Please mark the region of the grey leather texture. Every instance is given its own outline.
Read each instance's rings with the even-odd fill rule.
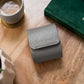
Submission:
[[[55,24],[51,24],[49,25],[48,25],[41,27],[30,29],[27,30],[27,33],[29,41],[30,48],[33,59],[35,63],[40,62],[42,62],[58,58],[62,57],[62,50],[58,34]]]

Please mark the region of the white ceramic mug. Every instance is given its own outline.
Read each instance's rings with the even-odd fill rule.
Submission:
[[[24,14],[24,0],[18,0],[21,2],[21,6],[19,10],[13,14],[12,15],[0,14],[0,16],[1,20],[2,20],[7,23],[10,24],[14,24],[20,21],[22,18]],[[0,1],[1,2],[3,0]],[[13,0],[11,0],[11,1],[12,1]]]

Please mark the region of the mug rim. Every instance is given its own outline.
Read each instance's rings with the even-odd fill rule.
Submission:
[[[12,16],[13,16],[20,12],[20,11],[22,8],[24,4],[23,1],[25,0],[20,0],[21,2],[21,6],[19,10],[13,14],[9,15],[4,14],[0,14],[2,16],[9,16],[7,17]]]

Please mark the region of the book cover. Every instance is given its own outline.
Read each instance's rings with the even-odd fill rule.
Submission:
[[[49,4],[45,9],[44,11],[45,15],[46,16],[47,16],[53,20],[61,24],[67,28],[71,31],[75,33],[84,39],[84,0],[52,0]]]

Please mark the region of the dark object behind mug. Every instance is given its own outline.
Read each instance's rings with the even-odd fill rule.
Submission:
[[[56,28],[57,27],[53,24],[51,24],[49,25],[37,28],[30,29],[27,31],[29,42],[31,52],[33,59],[35,63],[40,62],[42,62],[58,58],[62,57],[62,51],[60,42],[59,38]]]

